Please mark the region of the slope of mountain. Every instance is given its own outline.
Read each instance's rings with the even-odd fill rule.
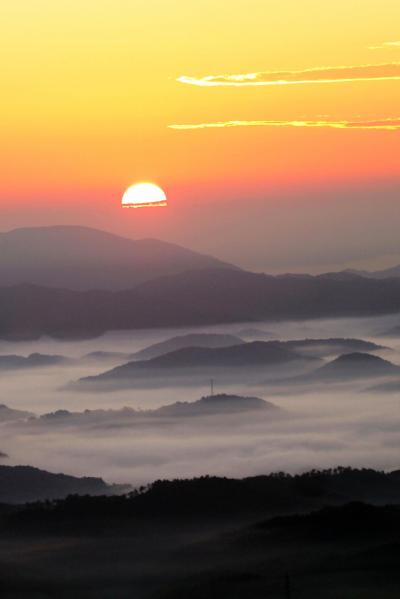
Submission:
[[[80,361],[99,362],[125,362],[131,359],[131,354],[127,353],[120,352],[106,351],[93,351],[82,356]]]
[[[393,364],[392,363],[377,356],[365,353],[358,353],[353,353],[342,355],[308,375],[304,375],[304,379],[325,381],[346,380],[390,376],[400,374],[400,367]]]
[[[139,351],[131,355],[129,359],[140,360],[145,360],[155,358],[164,354],[172,352],[180,349],[197,347],[214,348],[227,347],[243,343],[243,340],[236,336],[225,334],[197,333],[173,337],[159,343],[154,344]]]
[[[380,333],[380,336],[385,337],[391,337],[395,338],[400,337],[400,326],[395,326],[388,330],[384,331]]]
[[[242,338],[246,341],[253,341],[260,340],[273,339],[274,335],[272,332],[256,328],[251,327],[245,328],[235,331],[235,335]]]
[[[0,278],[3,286],[8,286],[27,283],[42,286],[60,287],[77,290],[98,289],[125,289],[152,278],[190,270],[231,266],[211,257],[203,255],[173,244],[152,239],[134,240],[123,238],[113,234],[85,227],[73,226],[44,227],[19,229],[0,234]]]
[[[276,367],[298,361],[312,361],[314,358],[304,358],[291,350],[266,342],[254,342],[221,348],[187,348],[164,354],[151,360],[133,361],[95,376],[86,377],[79,380],[77,386],[92,386],[99,388],[128,387],[138,379],[143,378],[150,382],[159,379],[165,384],[168,376],[177,378],[190,376],[197,371],[203,377],[219,369],[233,375],[245,371],[250,372],[254,368]]]
[[[350,280],[338,280],[321,277],[275,277],[230,269],[215,269],[191,271],[146,282],[132,289],[118,292],[100,291],[81,292],[32,286],[0,287],[0,338],[17,340],[37,337],[44,334],[56,337],[70,338],[93,337],[109,330],[168,327],[178,327],[250,321],[348,316],[369,316],[400,311],[400,279],[377,280],[355,277]]]
[[[345,272],[368,278],[380,279],[391,278],[395,278],[400,277],[400,265],[396,265],[396,266],[385,269],[374,271],[367,271],[363,270],[349,269]]]
[[[396,393],[396,394],[400,393],[400,378],[383,383],[370,387],[365,390],[366,392],[379,393]]]
[[[15,355],[0,355],[0,370],[15,370],[59,365],[68,363],[69,359],[59,355],[50,355],[35,353],[33,353],[26,357]]]
[[[8,466],[0,465],[0,503],[9,503],[14,504],[39,501],[50,499],[61,499],[73,494],[84,495],[106,495],[117,494],[129,490],[126,486],[114,485],[108,485],[101,478],[87,477],[79,478],[62,474],[54,474],[28,466]]]
[[[23,420],[34,417],[34,414],[28,411],[18,410],[10,408],[4,404],[0,404],[0,422],[6,422],[19,420]]]
[[[314,356],[326,357],[343,353],[360,352],[368,352],[381,350],[389,348],[371,342],[360,339],[346,338],[329,338],[325,339],[302,339],[276,342],[283,346],[295,351],[306,355],[310,354]]]

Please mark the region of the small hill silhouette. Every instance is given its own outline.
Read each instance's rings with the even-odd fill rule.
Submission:
[[[245,412],[259,410],[280,410],[275,405],[260,398],[226,394],[216,394],[218,395],[206,396],[195,402],[177,402],[168,406],[162,407],[154,411],[154,415],[169,416],[189,416],[213,414],[223,414]]]

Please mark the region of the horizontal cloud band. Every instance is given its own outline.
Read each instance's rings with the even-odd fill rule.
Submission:
[[[400,117],[393,119],[388,119],[368,121],[337,121],[321,120],[317,121],[309,120],[302,121],[298,120],[291,121],[277,120],[260,120],[248,121],[244,120],[228,121],[223,121],[210,123],[188,124],[174,124],[169,126],[169,128],[179,130],[189,130],[215,128],[248,127],[302,127],[321,128],[325,127],[339,129],[355,129],[378,130],[400,130]]]
[[[369,46],[370,51],[371,50],[386,49],[393,49],[400,48],[400,41],[393,41],[391,42],[383,42],[382,44],[374,46]]]
[[[385,80],[400,80],[400,62],[384,64],[353,66],[329,67],[322,67],[297,71],[260,72],[256,73],[212,75],[199,78],[184,76],[179,77],[177,81],[185,84],[208,87],[215,86],[234,86],[238,87],[249,86],[262,86],[328,83]]]

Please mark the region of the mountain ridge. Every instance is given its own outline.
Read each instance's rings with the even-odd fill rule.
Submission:
[[[81,291],[35,286],[0,287],[0,339],[34,339],[44,335],[65,338],[88,338],[98,336],[109,330],[206,326],[223,323],[267,321],[331,317],[368,316],[400,312],[400,279],[377,280],[358,277],[342,280],[321,277],[285,278],[231,269],[216,268],[187,271],[150,280],[133,288],[120,291],[95,290]]]

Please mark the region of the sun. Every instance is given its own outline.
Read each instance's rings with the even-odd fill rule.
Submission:
[[[132,185],[128,187],[123,195],[121,204],[123,208],[133,208],[154,207],[167,206],[167,198],[165,192],[160,187],[152,183],[145,182]]]

